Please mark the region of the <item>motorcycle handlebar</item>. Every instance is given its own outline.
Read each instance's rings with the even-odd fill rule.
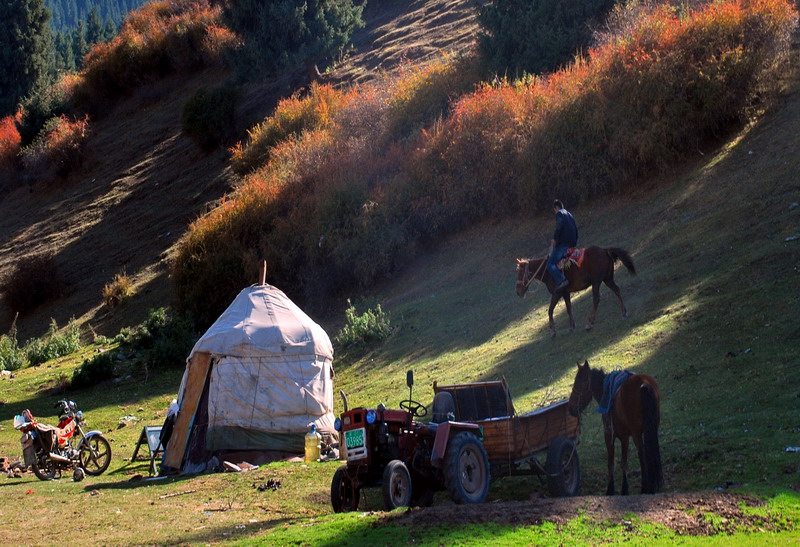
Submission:
[[[53,408],[57,408],[60,406],[66,405],[64,400],[61,400],[54,404]]]

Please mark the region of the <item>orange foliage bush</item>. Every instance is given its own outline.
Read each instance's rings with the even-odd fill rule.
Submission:
[[[748,118],[770,93],[768,87],[787,50],[789,38],[798,21],[794,10],[783,0],[734,0],[713,3],[682,17],[667,6],[643,11],[625,30],[589,52],[588,57],[550,76],[521,84],[504,83],[495,88],[484,88],[458,102],[454,114],[426,144],[439,162],[438,180],[442,172],[461,183],[475,173],[492,181],[491,173],[511,161],[514,166],[503,180],[526,206],[546,206],[554,194],[573,202],[610,191],[618,191],[628,184],[660,169]],[[475,157],[488,158],[486,162],[464,163]]]
[[[272,148],[289,137],[296,137],[305,131],[329,127],[331,123],[331,118],[342,103],[343,93],[328,85],[321,85],[314,83],[306,96],[302,97],[296,94],[279,102],[274,114],[248,131],[248,142],[239,143],[231,149],[231,162],[234,172],[244,176],[267,163]]]
[[[21,137],[17,127],[17,117],[13,116],[7,116],[4,118],[0,119],[0,168],[5,169],[10,169],[15,165],[20,149]]]
[[[785,0],[729,0],[710,4],[681,16],[667,8],[644,9],[623,18],[629,23],[569,67],[545,77],[483,85],[459,98],[472,85],[470,77],[444,63],[416,69],[344,92],[318,85],[307,97],[286,99],[271,117],[251,132],[251,142],[233,151],[242,172],[250,172],[235,193],[211,213],[194,222],[178,247],[174,278],[180,304],[203,322],[211,321],[240,287],[253,282],[260,258],[269,261],[269,279],[297,297],[331,296],[346,288],[365,285],[393,271],[414,246],[487,217],[496,217],[548,206],[555,195],[571,203],[607,192],[615,192],[705,146],[712,146],[724,132],[739,125],[765,104],[797,23],[796,11]],[[218,287],[231,287],[226,295]]]
[[[221,6],[208,0],[163,0],[150,2],[129,14],[118,35],[111,42],[95,45],[84,60],[84,67],[77,82],[71,82],[72,100],[85,108],[96,109],[99,102],[126,93],[152,79],[172,72],[220,62],[226,49],[236,43],[236,36],[228,30],[220,26]]]
[[[392,86],[392,96],[389,102],[388,121],[390,135],[397,137],[404,137],[426,127],[436,120],[444,117],[448,114],[452,99],[471,91],[482,76],[483,68],[478,59],[473,56],[465,56],[453,58],[445,55],[434,61],[421,66],[409,65],[402,67],[398,75],[391,77],[384,85]]]

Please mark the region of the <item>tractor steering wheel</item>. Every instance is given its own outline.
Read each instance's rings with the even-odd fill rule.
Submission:
[[[408,399],[409,400],[404,400],[399,403],[400,408],[409,412],[415,417],[420,418],[426,416],[428,412],[426,406],[414,400]]]

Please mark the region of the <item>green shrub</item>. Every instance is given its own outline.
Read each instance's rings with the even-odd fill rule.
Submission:
[[[247,142],[236,144],[232,149],[231,167],[235,173],[244,176],[267,164],[272,150],[277,144],[300,135],[306,131],[329,127],[331,123],[331,116],[337,112],[343,102],[344,94],[331,86],[313,83],[308,94],[302,97],[297,93],[280,101],[273,114],[249,130]]]
[[[215,88],[203,88],[196,90],[183,107],[181,119],[183,131],[202,148],[208,150],[223,144],[232,138],[235,127],[234,122],[237,98],[237,93],[235,88],[231,86],[223,86]]]
[[[388,132],[395,138],[402,138],[415,135],[421,130],[428,128],[437,120],[447,116],[452,102],[462,95],[473,90],[485,70],[480,61],[473,55],[453,58],[443,57],[420,67],[405,67],[394,85],[393,95],[389,101],[388,117]]]
[[[374,309],[368,309],[359,316],[356,310],[348,298],[348,307],[345,311],[346,323],[334,338],[334,342],[341,347],[346,348],[361,344],[382,341],[391,335],[392,329],[389,316],[384,312],[379,304]]]
[[[72,389],[80,389],[94,385],[113,378],[114,372],[114,356],[112,352],[104,352],[95,356],[91,359],[84,360],[82,365],[74,371],[71,382]]]
[[[35,366],[50,360],[70,354],[81,348],[80,337],[80,328],[74,319],[72,319],[62,333],[58,331],[58,326],[55,320],[52,320],[47,334],[41,338],[35,338],[28,341],[23,349],[30,366]]]
[[[16,327],[13,326],[11,332],[7,335],[0,335],[0,370],[14,371],[24,367],[26,365],[24,351],[19,346],[16,337]]]
[[[535,74],[550,72],[569,63],[579,51],[589,45],[591,37],[591,25],[599,22],[615,4],[615,0],[585,0],[578,2],[559,0],[497,0],[480,9],[479,21],[484,31],[480,38],[480,50],[496,72],[520,76],[524,73]]]
[[[349,41],[352,33],[356,28],[363,26],[361,15],[364,3],[357,0],[315,0],[311,2],[301,2],[297,0],[240,0],[226,3],[225,18],[229,27],[242,36],[242,44],[231,59],[241,78],[256,79],[275,74],[298,65],[302,67],[329,59],[341,52]]]
[[[147,367],[184,366],[187,357],[197,338],[197,334],[192,320],[184,316],[168,313],[166,309],[162,307],[150,311],[146,320],[136,327],[122,329],[116,338],[116,342],[129,345],[132,349],[142,352],[144,363]]]
[[[22,149],[21,154],[22,163],[29,177],[33,179],[49,178],[51,171],[61,177],[65,177],[76,168],[81,166],[84,158],[83,149],[90,132],[88,115],[74,120],[63,115],[47,120],[39,133],[30,145]]]
[[[150,367],[184,367],[188,356],[197,339],[197,334],[191,320],[180,316],[173,317],[169,316],[166,321],[155,333],[151,349],[145,353],[146,364]]]
[[[36,89],[32,95],[23,101],[21,114],[19,122],[19,131],[21,138],[21,146],[25,147],[32,143],[50,120],[57,118],[67,113],[69,106],[65,92],[61,87],[54,85]]]

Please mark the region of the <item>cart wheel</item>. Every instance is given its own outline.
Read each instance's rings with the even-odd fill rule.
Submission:
[[[383,483],[382,488],[385,506],[387,510],[392,510],[399,507],[407,506],[410,504],[412,495],[412,483],[410,474],[405,464],[399,460],[392,460],[386,467],[383,474]]]
[[[551,495],[555,497],[570,497],[579,494],[581,478],[578,455],[575,443],[569,438],[561,436],[554,439],[549,445],[546,463],[546,468],[548,485]]]
[[[360,488],[353,488],[352,482],[347,473],[347,464],[337,469],[333,477],[331,485],[331,499],[332,507],[335,513],[340,513],[346,511],[353,511],[357,510],[360,496]]]
[[[444,469],[444,477],[446,486],[453,501],[460,504],[473,503],[482,503],[488,494],[490,479],[490,471],[488,457],[482,444],[475,435],[468,432],[460,432],[449,441],[445,456]]]

